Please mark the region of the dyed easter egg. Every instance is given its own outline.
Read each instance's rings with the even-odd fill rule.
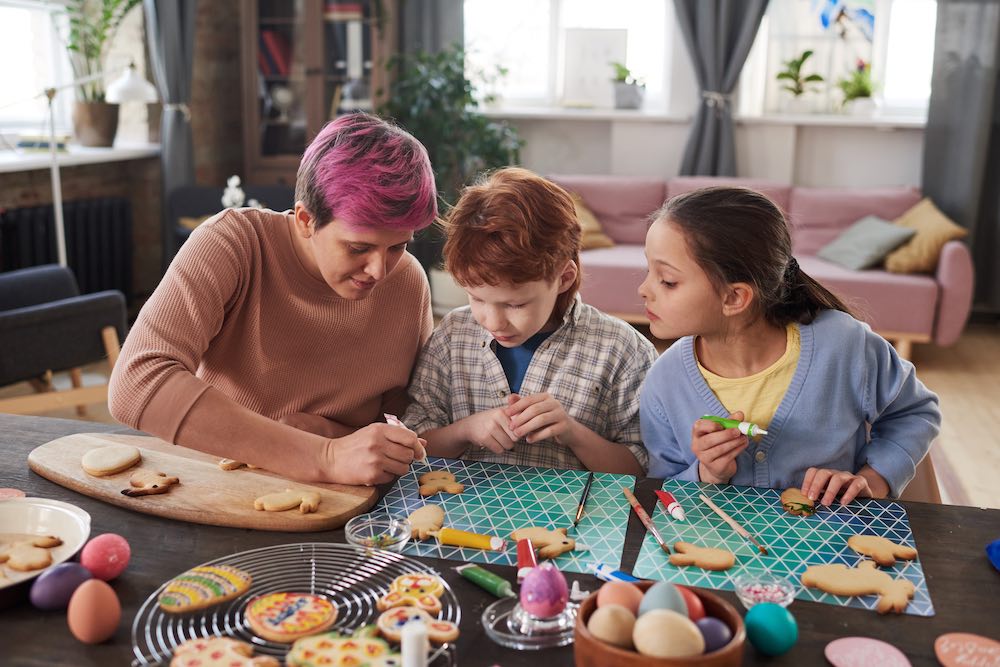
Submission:
[[[598,608],[610,604],[619,605],[629,610],[633,616],[637,616],[640,603],[643,598],[643,592],[637,587],[631,583],[619,581],[611,581],[602,585],[598,592],[596,602]]]
[[[130,559],[130,547],[127,541],[119,535],[111,533],[105,533],[90,540],[83,548],[80,555],[80,563],[85,567],[98,579],[109,581],[120,575],[126,568]]]
[[[720,649],[729,643],[732,638],[732,632],[728,625],[719,619],[712,617],[703,617],[695,622],[705,641],[705,652],[711,652]]]
[[[757,650],[767,655],[774,656],[781,655],[790,649],[796,642],[798,638],[798,628],[794,617],[786,608],[774,603],[759,603],[749,609],[744,619],[748,638]]]
[[[633,644],[632,638],[636,617],[629,609],[617,604],[605,604],[594,611],[588,620],[587,628],[598,640],[626,649],[631,649]]]
[[[546,562],[540,566],[532,568],[525,576],[520,588],[520,604],[527,613],[538,618],[548,618],[560,614],[565,608],[569,599],[569,590],[565,578],[561,572],[550,563]]]
[[[639,606],[638,615],[641,616],[652,610],[659,609],[668,609],[676,612],[686,617],[689,615],[687,605],[682,594],[677,586],[668,582],[657,582],[646,591]]]
[[[868,667],[875,664],[881,667],[911,667],[911,663],[901,651],[892,645],[880,640],[864,637],[844,637],[827,643],[824,654],[833,667]]]
[[[37,577],[32,585],[30,593],[30,600],[35,607],[44,610],[53,610],[66,608],[73,594],[82,583],[92,578],[91,572],[77,562],[65,562],[50,568]]]
[[[637,651],[643,655],[662,658],[695,656],[704,652],[705,642],[700,630],[686,615],[667,609],[652,609],[639,617],[634,626],[632,639]]]
[[[93,644],[102,642],[114,635],[121,617],[121,608],[119,600],[113,589],[106,583],[98,579],[91,579],[82,583],[73,594],[68,605],[67,620],[71,632],[75,638],[84,643]]]
[[[688,616],[692,621],[696,622],[706,616],[705,609],[700,597],[690,589],[685,586],[680,585],[676,585],[686,604]]]

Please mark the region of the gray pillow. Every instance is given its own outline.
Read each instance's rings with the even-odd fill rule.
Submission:
[[[877,265],[892,251],[907,241],[915,234],[915,230],[897,225],[871,215],[860,219],[817,253],[819,257],[853,270],[867,269]]]

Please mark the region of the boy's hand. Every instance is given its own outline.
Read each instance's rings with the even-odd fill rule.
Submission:
[[[846,504],[858,497],[885,497],[889,491],[888,483],[874,469],[866,465],[856,474],[846,471],[810,467],[806,472],[801,490],[803,494],[814,501],[818,500],[823,505],[829,506],[835,501],[838,494],[842,492],[840,504]]]
[[[701,481],[712,483],[727,483],[737,470],[736,458],[749,446],[749,438],[734,427],[727,429],[720,424],[709,420],[699,419],[693,424],[691,449],[699,461],[699,473]],[[742,411],[729,414],[729,418],[743,421],[744,417]]]
[[[421,440],[412,430],[377,422],[332,442],[333,464],[326,472],[329,482],[354,485],[373,485],[391,481],[395,477],[405,474],[414,458],[419,457],[423,450]]]
[[[560,444],[570,444],[574,428],[577,423],[565,410],[559,401],[546,392],[523,397],[513,393],[509,398],[510,405],[505,409],[505,413],[510,420],[510,425],[516,438],[524,438],[528,444],[548,439],[553,439]]]
[[[509,427],[509,420],[505,413],[503,408],[496,408],[474,414],[461,420],[465,433],[465,440],[471,445],[486,449],[498,454],[502,454],[514,447],[517,438]]]

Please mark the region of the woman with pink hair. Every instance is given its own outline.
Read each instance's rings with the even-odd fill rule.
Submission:
[[[132,327],[112,376],[108,405],[118,421],[180,445],[252,464],[296,480],[372,485],[405,473],[421,445],[416,435],[407,429],[376,422],[384,412],[402,414],[407,402],[406,387],[417,355],[432,330],[429,287],[422,268],[405,249],[414,232],[431,224],[437,214],[435,182],[425,147],[405,131],[373,116],[359,113],[341,117],[324,128],[305,151],[297,173],[295,210],[227,209],[199,225],[182,248]]]

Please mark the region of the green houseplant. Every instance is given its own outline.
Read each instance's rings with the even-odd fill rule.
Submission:
[[[64,10],[68,29],[64,40],[75,81],[95,77],[76,86],[77,100],[73,114],[74,132],[80,144],[95,146],[110,146],[113,142],[118,120],[118,106],[106,103],[103,76],[108,49],[115,34],[128,13],[140,4],[142,0],[67,0]]]
[[[839,79],[836,84],[844,96],[843,104],[845,108],[858,109],[862,111],[870,111],[874,105],[871,99],[874,93],[875,86],[871,74],[871,65],[859,58],[849,76]],[[857,101],[866,102],[860,106]]]
[[[640,79],[635,77],[627,66],[619,62],[612,61],[608,64],[613,68],[614,72],[611,80],[614,84],[615,100],[615,108],[622,109],[637,109],[641,107],[645,89],[645,83]]]
[[[806,62],[813,54],[813,50],[806,50],[799,56],[782,62],[783,68],[775,77],[784,84],[781,89],[788,91],[796,98],[814,89],[808,84],[824,82],[823,76],[815,73],[805,75],[803,68]]]

